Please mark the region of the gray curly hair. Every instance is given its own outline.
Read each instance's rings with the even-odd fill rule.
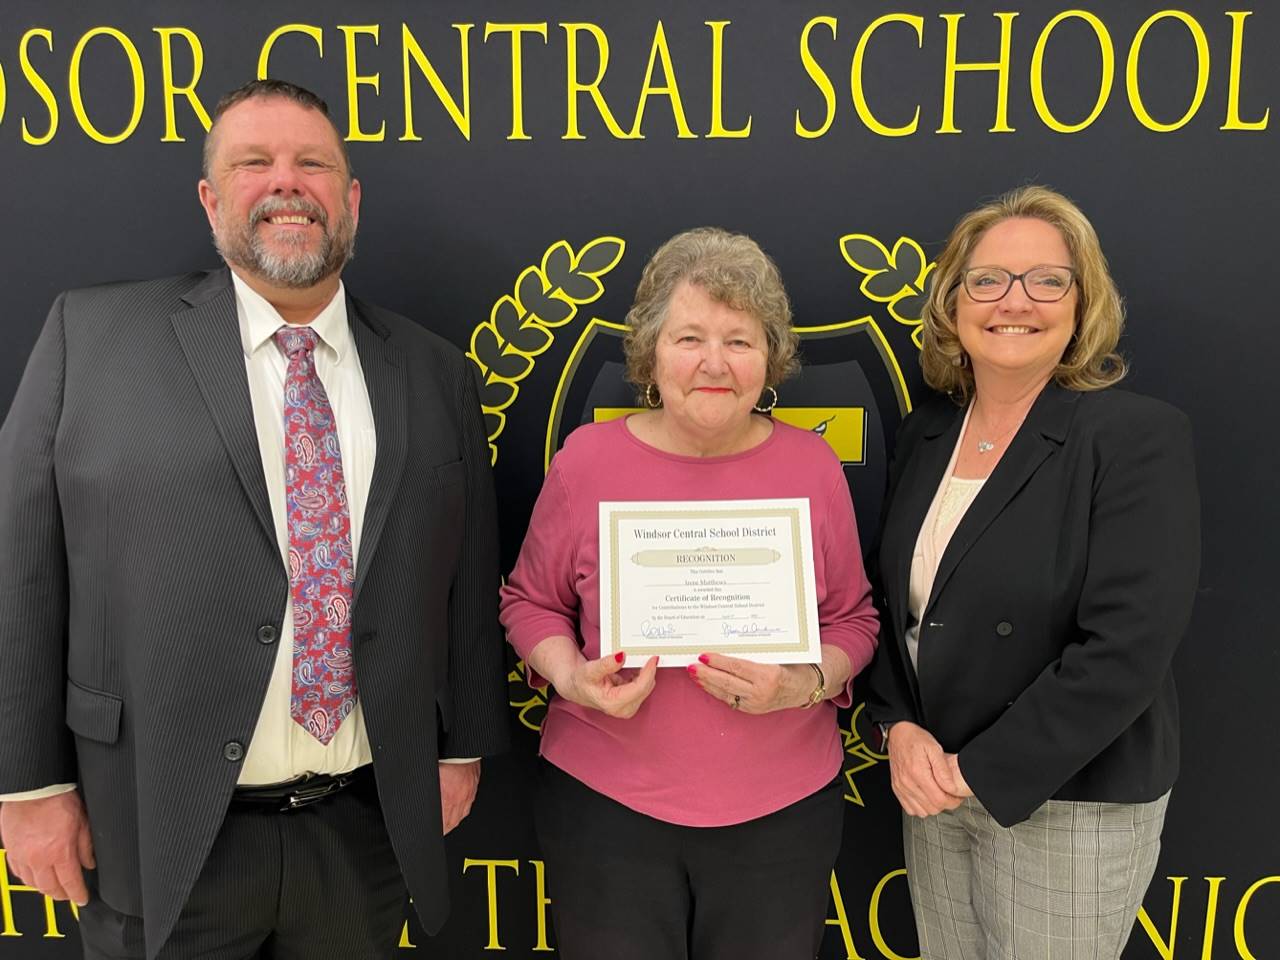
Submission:
[[[657,340],[675,290],[682,281],[695,285],[716,301],[749,314],[761,322],[766,341],[766,385],[777,385],[799,369],[797,357],[798,338],[791,326],[791,306],[775,263],[752,238],[713,227],[703,227],[681,232],[659,247],[645,266],[633,304],[626,317],[629,330],[624,339],[627,380],[643,391],[653,380]]]

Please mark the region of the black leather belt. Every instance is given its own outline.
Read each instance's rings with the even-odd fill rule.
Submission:
[[[350,786],[370,780],[372,776],[372,764],[367,764],[346,773],[335,775],[308,774],[296,779],[280,783],[237,787],[232,796],[232,803],[269,809],[273,807],[280,812],[290,812],[333,796]]]

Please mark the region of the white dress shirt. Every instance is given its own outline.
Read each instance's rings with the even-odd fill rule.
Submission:
[[[289,780],[309,772],[332,774],[349,771],[372,760],[359,699],[328,745],[321,744],[290,716],[293,657],[293,622],[291,601],[287,601],[273,670],[261,712],[240,773],[240,784],[265,784]],[[332,406],[342,459],[350,521],[353,560],[358,570],[361,529],[376,453],[376,436],[371,406],[360,362],[348,323],[344,288],[340,282],[336,295],[309,324],[319,338],[314,355],[316,371]],[[273,337],[284,322],[274,307],[233,273],[241,338],[260,453],[282,564],[287,569],[288,534],[286,498],[284,417],[283,396],[288,361]]]

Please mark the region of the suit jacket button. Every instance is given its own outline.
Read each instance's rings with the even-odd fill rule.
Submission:
[[[1013,631],[1013,627],[1011,623],[1007,621],[1000,621],[996,626],[996,631],[999,636],[1004,637],[1011,635]]]
[[[278,637],[278,631],[272,624],[266,624],[258,628],[256,636],[258,641],[265,645],[269,645],[275,642]]]
[[[226,760],[232,762],[237,762],[244,758],[245,751],[243,745],[237,741],[230,741],[224,744],[223,755]]]

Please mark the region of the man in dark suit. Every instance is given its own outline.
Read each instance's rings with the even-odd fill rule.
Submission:
[[[471,369],[459,352],[408,320],[349,296],[340,281],[358,223],[360,188],[323,101],[290,83],[258,80],[224,97],[207,140],[200,197],[227,270],[68,292],[56,301],[0,434],[0,825],[11,871],[49,895],[78,902],[87,957],[374,957],[394,945],[408,890],[425,929],[438,930],[449,907],[442,836],[468,813],[479,778],[479,757],[502,750],[507,738],[501,643],[496,617],[497,537],[488,457]]]

